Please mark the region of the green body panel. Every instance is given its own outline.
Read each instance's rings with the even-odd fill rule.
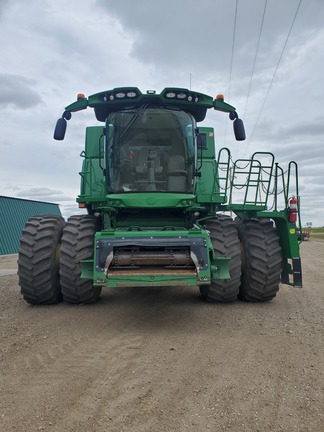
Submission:
[[[81,177],[80,194],[77,200],[79,202],[86,202],[105,201],[106,192],[106,184],[102,169],[100,166],[100,159],[104,152],[104,145],[102,137],[103,131],[103,127],[99,126],[92,127],[87,127],[86,130],[85,151],[80,154],[84,159],[82,165],[82,170],[80,173]]]
[[[196,190],[195,188],[198,203],[206,203],[219,202],[217,198],[220,196],[217,192],[216,185],[217,185],[216,180],[218,174],[216,164],[214,160],[204,159],[202,163],[201,177],[197,181],[196,186]],[[223,202],[223,199],[221,199],[220,202]],[[211,181],[212,178],[215,181]]]
[[[195,192],[198,203],[224,203],[226,199],[225,195],[220,192],[218,168],[215,156],[215,151],[214,132],[213,128],[205,127],[200,127],[199,132],[202,139],[201,148],[198,148],[198,163],[201,163],[200,177],[197,179]]]
[[[132,208],[164,208],[191,207],[195,200],[195,195],[189,194],[155,193],[145,193],[137,193],[117,194],[107,195],[107,204],[112,207],[123,208],[123,207]]]
[[[199,134],[203,136],[202,145],[202,156],[203,160],[207,159],[215,160],[215,146],[214,133],[214,129],[210,127],[199,127]],[[198,159],[199,157],[200,149],[198,149]]]

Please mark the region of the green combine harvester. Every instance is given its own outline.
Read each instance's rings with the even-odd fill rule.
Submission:
[[[143,93],[136,87],[124,87],[101,92],[88,97],[79,94],[77,100],[68,106],[57,123],[54,135],[55,140],[64,140],[67,122],[75,112],[92,107],[96,117],[103,125],[86,128],[85,147],[82,152],[81,189],[76,201],[88,214],[72,216],[65,222],[62,217],[48,216],[31,217],[27,222],[21,236],[18,264],[19,282],[24,299],[30,304],[53,304],[63,299],[71,303],[91,303],[98,300],[104,285],[113,288],[131,287],[198,286],[203,299],[212,302],[231,302],[239,298],[246,301],[269,301],[276,296],[280,282],[298,287],[303,285],[296,223],[300,221],[297,164],[290,161],[286,174],[276,161],[272,153],[258,152],[249,159],[233,161],[229,148],[220,148],[216,155],[213,128],[196,126],[204,120],[208,108],[227,113],[233,122],[235,137],[240,141],[245,139],[244,126],[234,107],[224,102],[222,94],[215,98],[183,88],[166,88],[158,95],[154,90]]]

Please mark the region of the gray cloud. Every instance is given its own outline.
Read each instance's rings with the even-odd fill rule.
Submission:
[[[38,187],[31,187],[31,188],[23,190],[20,191],[20,196],[26,196],[24,197],[30,196],[28,197],[35,196],[42,196],[46,195],[47,196],[51,196],[59,194],[62,194],[62,192],[58,190],[48,189],[50,188]]]
[[[288,116],[286,118],[282,118],[280,122],[276,121],[270,122],[268,121],[261,124],[257,134],[258,141],[270,143],[275,148],[283,146],[286,148],[290,145],[293,149],[301,145],[303,149],[307,143],[311,141],[316,144],[324,143],[324,126],[323,119],[315,114],[315,117],[306,115],[297,120]],[[322,150],[319,146],[318,149],[321,152]]]
[[[17,108],[23,109],[32,107],[37,105],[41,103],[42,99],[36,91],[32,89],[33,84],[35,84],[31,79],[27,79],[20,75],[4,73],[0,73],[0,105],[3,107],[13,106]]]
[[[71,215],[76,214],[81,214],[85,211],[79,209],[74,197],[69,196],[63,191],[49,188],[45,187],[30,187],[30,188],[19,190],[15,195],[16,197],[34,200],[38,201],[49,202],[59,204],[60,209],[63,217],[66,219]]]
[[[0,19],[1,17],[1,16],[3,13],[9,1],[10,0],[0,0]]]
[[[165,0],[161,2],[153,2],[149,0],[136,0],[136,7],[132,7],[132,1],[96,0],[102,9],[116,18],[126,32],[130,34],[133,40],[132,54],[145,63],[154,64],[156,68],[161,67],[165,69],[185,67],[192,71],[209,70],[210,75],[216,76],[229,71],[234,26],[235,2],[225,2],[221,0],[202,0],[198,2],[194,0]],[[298,0],[287,0],[280,3],[280,13],[278,13],[279,2],[269,2],[266,10],[263,33],[260,42],[258,64],[259,68],[275,66],[298,4]],[[239,65],[240,73],[250,73],[256,47],[263,12],[264,2],[252,0],[248,0],[239,3],[236,27],[236,35],[234,48],[235,54],[234,62],[237,70]],[[305,19],[310,21],[291,36],[304,40],[306,34],[320,22],[323,17],[323,8],[319,7],[321,0],[309,0],[307,9],[303,11]],[[297,19],[296,26],[300,24]]]

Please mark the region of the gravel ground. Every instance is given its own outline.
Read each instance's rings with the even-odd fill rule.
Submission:
[[[197,289],[179,288],[105,289],[98,305],[78,306],[64,303],[54,306],[31,306],[25,303],[20,294],[14,256],[0,258],[0,303],[1,307],[0,348],[1,379],[0,384],[0,430],[7,432],[55,431],[102,432],[241,431],[320,431],[324,431],[324,242],[312,240],[301,245],[305,288],[299,289],[282,286],[277,297],[271,302],[263,304],[251,304],[238,301],[227,305],[206,304],[200,300]]]

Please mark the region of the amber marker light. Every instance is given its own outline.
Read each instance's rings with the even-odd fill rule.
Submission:
[[[224,95],[222,94],[218,94],[216,97],[217,100],[224,101]]]
[[[86,208],[86,204],[84,203],[79,203],[78,207],[81,208]]]
[[[83,93],[79,93],[77,96],[77,98],[78,100],[83,99],[85,99],[86,98],[84,94]]]

